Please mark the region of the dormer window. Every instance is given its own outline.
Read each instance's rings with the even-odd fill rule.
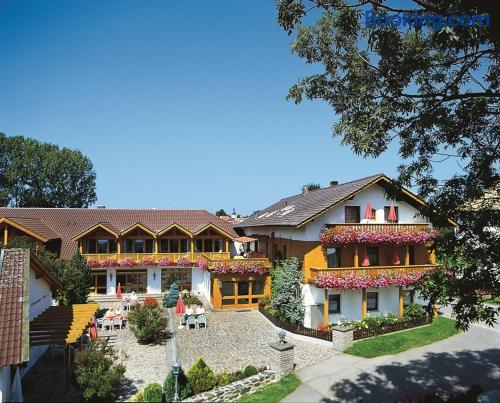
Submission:
[[[345,223],[360,223],[360,206],[345,206]]]

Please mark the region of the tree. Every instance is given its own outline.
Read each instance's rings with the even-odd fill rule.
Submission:
[[[163,305],[167,308],[175,307],[179,297],[179,287],[177,283],[178,282],[173,282],[170,286],[168,293],[165,294],[163,300]]]
[[[178,393],[181,400],[186,399],[192,395],[192,388],[181,366],[179,369],[179,373],[177,377],[178,387]],[[165,396],[165,402],[173,402],[175,393],[175,377],[172,371],[170,371],[165,379],[163,387],[163,392]]]
[[[222,209],[219,210],[214,214],[219,217],[223,216],[227,216],[228,215],[225,211],[226,210]]]
[[[187,372],[187,378],[192,388],[194,394],[198,394],[202,392],[210,390],[214,388],[216,384],[216,377],[213,371],[205,362],[202,358],[199,358]]]
[[[279,319],[295,324],[302,324],[304,317],[304,307],[301,289],[302,276],[302,272],[297,258],[292,258],[288,260],[280,261],[271,271],[271,288],[272,292],[271,301],[272,306],[275,310]]]
[[[58,291],[57,297],[60,303],[64,305],[81,304],[86,303],[89,293],[89,287],[91,280],[91,271],[86,262],[86,261],[78,250],[69,261],[65,261],[60,270],[61,270],[58,277],[63,284],[63,288]]]
[[[311,191],[320,189],[321,187],[319,183],[315,183],[311,182],[310,183],[303,185],[302,189],[307,189],[307,191]]]
[[[66,148],[60,148],[55,145],[41,142],[20,136],[8,137],[0,132],[0,204],[5,206],[20,207],[87,207],[96,201],[95,184],[96,175],[91,161],[79,151]]]
[[[480,208],[472,210],[464,208],[467,203],[481,199],[489,189],[495,189],[500,179],[498,168],[500,157],[500,80],[499,25],[494,23],[500,16],[494,2],[453,1],[437,0],[430,2],[412,0],[406,9],[383,0],[280,0],[277,4],[279,25],[290,34],[297,33],[292,43],[292,51],[308,63],[317,65],[321,71],[303,78],[289,89],[288,98],[298,104],[304,99],[323,99],[339,117],[333,127],[333,135],[342,137],[342,144],[350,146],[355,153],[364,157],[377,157],[388,149],[390,143],[397,143],[403,164],[399,166],[398,184],[415,187],[420,196],[428,199],[428,206],[422,213],[434,215],[437,224],[446,224],[446,217],[451,217],[459,224],[457,232],[449,232],[438,241],[437,257],[454,271],[449,290],[459,325],[465,329],[475,320],[494,321],[495,310],[483,305],[478,289],[494,296],[500,295],[498,232],[485,230],[500,225],[499,209]],[[491,26],[451,27],[415,26],[397,27],[392,24],[366,24],[368,7],[372,7],[374,12],[390,16],[390,21],[396,20],[395,13],[405,12],[413,18],[427,14],[437,16],[489,14]],[[451,176],[439,180],[435,174],[444,160],[455,161],[460,170]],[[308,25],[303,24],[307,15]]]

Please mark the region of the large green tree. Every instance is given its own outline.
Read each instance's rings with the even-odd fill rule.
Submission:
[[[419,194],[429,201],[428,212],[438,211],[444,224],[444,217],[452,217],[459,225],[457,232],[448,232],[437,245],[438,256],[454,273],[446,286],[447,298],[453,305],[460,326],[466,328],[475,320],[493,321],[499,310],[483,304],[479,291],[495,296],[500,295],[500,264],[499,232],[491,228],[500,228],[499,209],[481,204],[488,191],[497,204],[500,198],[498,193],[500,148],[500,95],[499,12],[495,2],[460,0],[411,0],[404,2],[377,0],[278,0],[278,24],[293,36],[292,51],[317,69],[317,73],[303,77],[289,89],[288,99],[300,103],[304,99],[319,99],[328,103],[337,116],[332,135],[337,136],[356,153],[364,157],[378,157],[394,142],[403,163],[398,167],[400,184],[416,188]],[[405,12],[409,15],[489,15],[490,26],[480,22],[478,26],[396,26],[392,24],[366,24],[367,10],[391,16]],[[456,161],[457,173],[444,178],[439,165],[444,160]],[[443,301],[444,288],[430,287],[425,292],[434,294],[434,300]],[[474,208],[467,207],[473,200],[477,203]]]
[[[16,207],[87,207],[96,201],[95,182],[96,176],[91,161],[79,151],[66,148],[60,148],[55,145],[20,136],[8,137],[0,132],[0,205]]]

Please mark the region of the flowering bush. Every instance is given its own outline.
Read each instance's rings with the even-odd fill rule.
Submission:
[[[356,290],[364,288],[377,288],[403,286],[418,283],[423,279],[424,274],[422,273],[384,274],[373,276],[366,276],[368,275],[357,276],[352,273],[342,276],[337,276],[330,273],[318,275],[316,279],[316,285],[321,288],[330,288],[351,289]]]
[[[149,256],[142,258],[139,262],[139,264],[143,266],[147,266],[156,265],[156,263],[155,259],[151,256]]]
[[[192,264],[190,258],[188,256],[184,256],[180,258],[179,258],[177,262],[177,266],[187,267],[191,265]]]
[[[242,260],[238,260],[233,263],[223,262],[216,262],[214,265],[214,272],[217,274],[228,274],[232,273],[241,275],[250,274],[262,275],[266,273],[266,268],[261,264],[257,262],[246,262]]]
[[[217,274],[227,274],[231,273],[232,269],[229,263],[225,262],[215,262],[214,267],[213,265],[214,273]]]
[[[100,267],[99,262],[97,259],[88,259],[87,262],[87,266],[90,268],[95,268]]]
[[[324,323],[320,323],[316,326],[316,330],[323,332],[330,332],[330,326],[326,325],[322,324]]]
[[[207,260],[203,258],[199,258],[196,263],[196,264],[200,269],[205,270],[208,268],[208,262]]]
[[[120,267],[132,267],[136,265],[136,263],[134,259],[130,258],[126,258],[120,261],[119,262]]]
[[[157,261],[157,265],[160,266],[173,266],[174,264],[173,260],[167,257],[166,258],[162,258]]]
[[[411,231],[402,231],[400,232],[392,230],[376,231],[367,231],[361,232],[348,229],[340,230],[333,228],[325,228],[320,235],[320,240],[324,247],[352,245],[352,244],[375,245],[424,245],[434,240],[438,233],[434,230],[428,231],[415,230]]]
[[[144,308],[155,308],[159,307],[159,305],[157,299],[153,297],[146,297],[143,304]]]

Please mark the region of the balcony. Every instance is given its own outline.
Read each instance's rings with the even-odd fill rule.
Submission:
[[[310,268],[307,282],[314,283],[318,275],[323,274],[329,274],[340,277],[343,277],[347,275],[376,277],[380,275],[387,275],[417,273],[422,273],[439,267],[441,265],[435,264],[423,264],[419,265],[404,265],[382,266],[354,267],[326,268]]]
[[[350,231],[363,232],[371,231],[372,232],[382,232],[386,231],[399,232],[426,231],[430,229],[429,224],[412,224],[378,223],[369,224],[355,223],[351,223],[347,224],[331,224],[326,226],[330,229],[335,233],[336,232]]]

